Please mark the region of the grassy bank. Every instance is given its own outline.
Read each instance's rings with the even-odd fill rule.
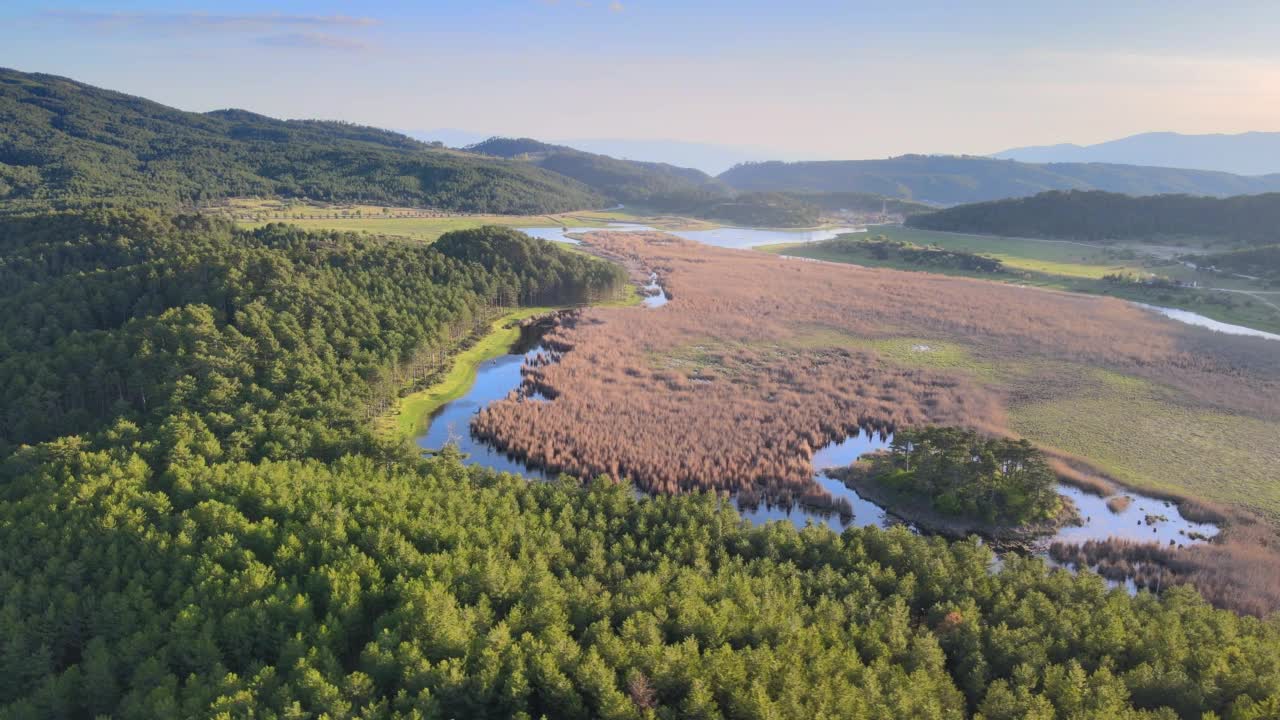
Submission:
[[[821,243],[794,243],[757,246],[758,250],[787,256],[912,271],[931,272],[1113,297],[1192,311],[1220,321],[1280,333],[1280,304],[1272,296],[1247,294],[1268,289],[1259,283],[1192,269],[1170,260],[1168,256],[1145,252],[1139,246],[1099,246],[1072,242],[993,237],[936,232],[893,226],[871,227],[869,235],[882,235],[890,239],[986,255],[1000,260],[1008,271],[1002,274],[975,273],[962,270],[920,266],[894,259],[879,259],[866,252],[841,252]],[[1202,285],[1198,288],[1160,288],[1109,282],[1101,278],[1115,273],[1153,274]]]
[[[519,321],[555,309],[547,307],[523,308],[503,316],[492,323],[489,332],[453,358],[453,364],[439,381],[424,389],[405,396],[399,400],[393,413],[379,418],[375,421],[377,429],[385,435],[408,439],[424,429],[430,415],[445,404],[462,396],[470,389],[475,380],[477,368],[486,361],[506,354],[520,337]]]
[[[430,416],[441,407],[467,393],[474,383],[477,370],[484,362],[507,354],[520,337],[519,321],[563,308],[556,307],[528,307],[514,311],[494,321],[485,335],[453,358],[453,364],[440,380],[428,387],[400,398],[393,413],[375,419],[375,427],[383,436],[409,439],[422,432]],[[634,286],[629,286],[624,296],[597,305],[603,307],[637,305],[642,299]]]
[[[229,216],[241,227],[254,228],[273,222],[284,222],[311,230],[341,230],[404,237],[431,243],[446,232],[489,225],[499,225],[511,227],[555,227],[580,228],[601,227],[611,222],[637,223],[664,230],[689,230],[712,229],[720,226],[714,222],[650,212],[640,209],[583,211],[546,215],[461,215],[453,214],[437,216],[421,209],[348,204],[334,205],[294,201],[249,199],[234,199],[224,207],[212,209],[208,212]]]

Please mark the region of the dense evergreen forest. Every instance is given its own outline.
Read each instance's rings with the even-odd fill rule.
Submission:
[[[143,210],[93,210],[12,216],[0,222],[0,447],[101,430],[122,418],[154,432],[190,431],[219,440],[221,458],[332,457],[363,446],[364,411],[399,384],[402,368],[426,351],[435,353],[504,306],[584,301],[624,281],[620,269],[498,227],[466,231],[467,244],[452,242],[447,234],[436,247],[337,233],[308,233],[280,223],[249,232],[203,216],[174,216]],[[505,257],[473,252],[489,236],[503,238]]]
[[[864,213],[877,213],[882,212],[907,216],[935,211],[935,207],[922,203],[873,193],[859,192],[794,192],[786,194],[797,200],[810,204],[827,211],[850,211]]]
[[[699,170],[660,163],[620,159],[526,138],[512,138],[494,137],[466,148],[467,151],[498,157],[523,160],[576,180],[619,202],[666,210],[696,206],[702,203],[726,197],[729,190],[714,178]]]
[[[277,195],[321,200],[403,204],[472,212],[537,214],[603,206],[608,201],[578,181],[522,163],[439,149],[393,132],[336,122],[278,120],[240,110],[192,113],[50,75],[30,74],[0,68],[0,201],[73,201],[83,199],[125,198],[163,206],[188,205],[235,196]]]
[[[274,225],[248,232],[208,218],[119,209],[16,215],[0,221],[0,370],[7,449],[0,471],[0,717],[661,718],[1266,718],[1280,698],[1280,625],[1213,609],[1188,588],[1131,597],[1089,573],[1050,572],[1041,561],[1011,558],[994,574],[988,548],[894,531],[744,525],[729,505],[708,494],[640,499],[625,485],[568,481],[542,484],[462,466],[452,450],[428,460],[374,440],[362,419],[369,397],[396,387],[385,379],[424,347],[447,342],[495,304],[578,301],[623,277],[594,259],[495,228],[448,235],[432,246]]]
[[[1098,241],[1119,240],[1166,240],[1191,237],[1221,239],[1245,243],[1274,243],[1280,240],[1280,193],[1217,198],[1182,195],[1161,195],[1142,197],[1095,191],[1045,192],[1032,197],[964,205],[909,218],[908,225],[925,229],[1026,237],[1040,237]]]
[[[880,160],[741,163],[717,177],[735,190],[822,193],[833,192],[861,192],[942,205],[979,202],[1026,196],[1049,190],[1097,190],[1134,195],[1180,193],[1220,197],[1280,191],[1280,175],[1247,177],[1218,172],[1095,163],[1058,163],[1041,165],[981,157],[908,155]]]

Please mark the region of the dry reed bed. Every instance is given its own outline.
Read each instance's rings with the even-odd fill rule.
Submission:
[[[1273,530],[1246,517],[1234,517],[1228,532],[1216,542],[1179,547],[1114,539],[1076,544],[1054,543],[1050,548],[1050,555],[1057,561],[1075,568],[1090,567],[1109,579],[1119,581],[1131,578],[1139,588],[1155,590],[1174,584],[1191,584],[1214,605],[1257,616],[1264,617],[1280,609],[1280,541]]]
[[[889,365],[871,351],[836,347],[795,347],[815,326],[866,339],[906,334],[956,338],[992,357],[1034,356],[1103,365],[1187,389],[1193,395],[1211,390],[1213,405],[1265,417],[1280,416],[1280,360],[1265,340],[1205,343],[1204,331],[1167,322],[1124,302],[956,278],[827,264],[794,262],[761,253],[713,248],[658,233],[589,233],[582,237],[602,254],[626,262],[640,279],[655,271],[673,300],[662,309],[616,308],[592,309],[552,333],[547,340],[565,352],[559,363],[530,368],[526,381],[557,401],[550,403],[498,402],[476,417],[473,427],[481,435],[536,464],[577,474],[627,476],[650,490],[757,487],[798,489],[809,483],[812,451],[861,427],[889,428],[920,423],[963,424],[996,433],[1004,429],[1001,390],[984,388],[961,374]],[[704,363],[692,371],[653,360],[699,343],[708,348]]]
[[[811,481],[813,451],[860,429],[931,423],[965,425],[993,433],[1006,433],[1004,404],[1028,386],[1008,387],[961,372],[899,366],[839,338],[929,337],[959,342],[983,362],[1083,363],[1149,379],[1178,390],[1178,402],[1269,419],[1280,418],[1280,356],[1271,340],[1225,336],[1166,320],[1121,301],[942,276],[790,260],[762,253],[714,248],[657,233],[592,233],[582,236],[592,251],[627,264],[638,283],[656,273],[672,301],[661,309],[591,308],[563,323],[546,338],[559,360],[526,367],[524,394],[538,389],[553,402],[522,402],[517,392],[474,417],[473,431],[517,456],[547,468],[585,476],[629,477],[641,488],[662,492],[707,488],[741,491],[742,497],[823,506],[822,491]],[[1280,595],[1248,567],[1280,568],[1273,530],[1245,520],[1216,543],[1176,554],[1179,580],[1219,583],[1218,600],[1245,609],[1280,606]],[[1055,452],[1054,464],[1068,481],[1109,493],[1113,483],[1082,459]],[[1224,511],[1181,499],[1185,510],[1221,518]],[[1054,377],[1033,381],[1029,391],[1054,396]]]

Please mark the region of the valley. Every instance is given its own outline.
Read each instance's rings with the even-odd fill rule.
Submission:
[[[732,25],[804,11],[801,6],[736,13],[708,28],[755,53],[749,68],[684,54],[697,20],[645,26],[662,3],[531,3],[509,8],[432,6],[429,26],[402,7],[386,25],[376,1],[355,15],[253,10],[0,11],[14,55],[29,55],[41,36],[69,68],[83,52],[99,78],[128,53],[150,53],[118,77],[196,112],[49,74],[0,69],[0,719],[298,719],[837,720],[1266,720],[1280,713],[1280,196],[1276,178],[1153,166],[1019,162],[969,155],[888,155],[898,133],[915,145],[1005,141],[1009,122],[1048,128],[1022,82],[1017,112],[947,96],[948,123],[903,118],[938,71],[896,83],[902,102],[878,102],[875,73],[861,73],[853,91],[790,59],[830,45],[771,24],[767,37],[790,39],[785,58]],[[455,112],[460,127],[516,128],[560,137],[627,104],[617,132],[698,132],[722,146],[750,133],[824,159],[873,142],[879,159],[746,162],[717,175],[644,157],[619,158],[512,134],[453,148],[359,122],[284,117],[376,117],[388,127],[426,127]],[[563,87],[627,91],[587,112]],[[667,41],[681,43],[677,73],[660,64]],[[435,53],[435,61],[402,69],[404,53]],[[216,76],[190,71],[196,57],[217,59]],[[840,29],[841,37],[875,36],[872,23]],[[822,25],[846,22],[838,8],[822,8]],[[648,76],[663,78],[660,94],[642,94]],[[1093,112],[1099,124],[1133,113]]]

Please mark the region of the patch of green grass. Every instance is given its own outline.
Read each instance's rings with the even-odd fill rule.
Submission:
[[[242,226],[250,228],[260,227],[270,222],[285,222],[310,230],[334,230],[360,232],[409,238],[430,243],[447,232],[489,225],[501,225],[515,227],[590,227],[588,219],[575,217],[482,215],[436,218],[388,218],[376,216],[316,219],[289,219],[239,222]]]
[[[424,389],[401,398],[394,412],[375,420],[375,428],[386,436],[409,438],[421,432],[431,414],[445,404],[462,396],[470,389],[475,380],[477,368],[486,361],[506,354],[521,336],[518,321],[554,309],[545,307],[521,308],[492,322],[491,331],[473,345],[452,358],[452,366],[439,381]]]
[[[554,227],[581,228],[600,227],[612,222],[632,223],[646,225],[659,229],[710,229],[720,226],[715,223],[676,216],[638,214],[629,210],[580,211],[549,215],[452,215],[444,217],[414,217],[405,215],[420,211],[410,208],[389,208],[385,214],[382,206],[354,205],[328,205],[287,200],[233,199],[228,208],[216,209],[212,212],[230,215],[240,227],[255,228],[274,222],[284,222],[310,230],[340,230],[403,237],[430,243],[447,232],[489,225],[500,225],[512,227]],[[295,216],[339,215],[335,217],[295,217]],[[246,213],[255,215],[251,221],[243,218]]]
[[[460,397],[469,391],[475,380],[477,370],[484,362],[507,354],[520,337],[518,321],[558,309],[553,307],[530,307],[517,310],[494,321],[488,333],[471,346],[453,357],[451,367],[440,380],[428,387],[400,398],[393,412],[375,420],[375,429],[383,435],[407,439],[421,433],[429,417],[443,405]],[[638,305],[643,299],[634,286],[628,286],[628,291],[616,298],[596,304],[597,307],[614,307]]]
[[[1195,271],[1167,259],[1144,255],[1131,248],[1098,248],[1062,242],[952,234],[890,226],[877,226],[868,231],[871,236],[880,235],[921,245],[934,244],[953,249],[990,255],[1001,260],[1009,272],[995,274],[915,265],[897,260],[880,260],[867,253],[852,254],[833,250],[821,243],[796,243],[759,246],[755,249],[782,255],[918,272],[929,272],[1113,297],[1192,311],[1223,322],[1255,328],[1270,332],[1280,332],[1280,303],[1267,304],[1261,297],[1212,289],[1219,287],[1232,290],[1259,290],[1261,286],[1251,281]],[[1162,275],[1185,281],[1196,281],[1208,287],[1163,289],[1134,284],[1112,283],[1100,279],[1105,275],[1125,272]]]
[[[1274,517],[1280,517],[1280,483],[1276,482],[1276,468],[1280,466],[1280,423],[1180,405],[1173,400],[1173,393],[1147,380],[1096,369],[1085,369],[1068,390],[1053,397],[1010,407],[1011,429],[1037,443],[1085,458],[1121,481],[1138,488],[1178,491],[1220,502],[1254,507]]]

